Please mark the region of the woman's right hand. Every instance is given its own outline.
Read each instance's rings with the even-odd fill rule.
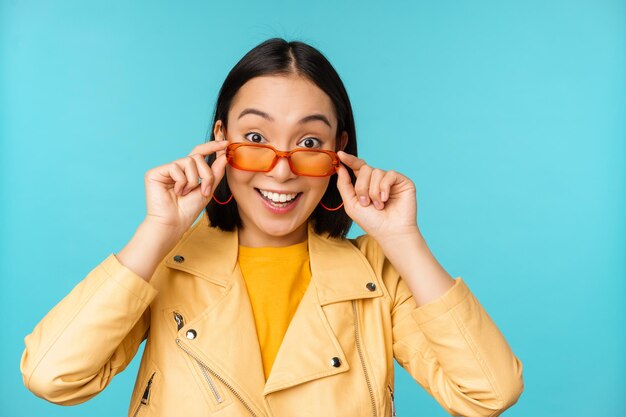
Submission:
[[[145,179],[147,214],[145,220],[146,224],[153,224],[170,229],[181,236],[193,223],[212,197],[214,188],[221,180],[224,174],[227,161],[224,150],[229,143],[224,140],[211,141],[197,146],[185,157],[164,165],[159,166],[146,172]],[[205,156],[217,152],[217,158],[211,166],[206,163]],[[198,184],[198,178],[202,178],[202,182]]]

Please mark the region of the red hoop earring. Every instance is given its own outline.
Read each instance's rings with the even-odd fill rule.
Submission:
[[[220,204],[221,205],[225,205],[229,203],[232,200],[233,196],[231,192],[231,195],[229,199],[225,202],[222,202],[216,199],[215,195],[212,196],[216,203]]]
[[[319,204],[325,209],[329,211],[335,211],[339,209],[343,206],[343,201],[338,207],[334,208],[329,208],[324,205],[320,200]]]

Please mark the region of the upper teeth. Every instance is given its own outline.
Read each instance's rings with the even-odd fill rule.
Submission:
[[[289,201],[296,197],[298,193],[288,194],[280,194],[262,190],[258,190],[262,193],[262,195],[271,200],[275,202],[284,202]]]

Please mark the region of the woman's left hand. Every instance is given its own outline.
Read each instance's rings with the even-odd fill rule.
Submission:
[[[346,213],[368,234],[379,242],[385,239],[402,236],[407,234],[419,232],[417,225],[417,206],[415,185],[409,178],[395,171],[386,171],[367,165],[364,160],[339,150],[338,154],[340,161],[350,168],[356,176],[356,182],[353,187],[347,168],[340,164],[338,171],[337,187],[343,200]]]

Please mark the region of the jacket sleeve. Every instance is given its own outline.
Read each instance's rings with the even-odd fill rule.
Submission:
[[[502,334],[461,277],[456,278],[454,285],[443,295],[425,305],[418,307],[407,285],[372,238],[368,236],[374,255],[376,272],[381,275],[391,298],[391,310],[394,358],[450,415],[471,417],[496,416],[517,402],[524,388],[521,361],[516,357]]]
[[[150,320],[150,304],[158,292],[154,287],[118,261],[115,254],[111,254],[96,267],[36,325],[32,333],[24,338],[26,346],[21,359],[20,367],[25,386],[36,395],[51,402],[64,405],[74,405],[88,400],[104,389],[116,374],[124,370],[136,353],[140,344],[147,336]]]

